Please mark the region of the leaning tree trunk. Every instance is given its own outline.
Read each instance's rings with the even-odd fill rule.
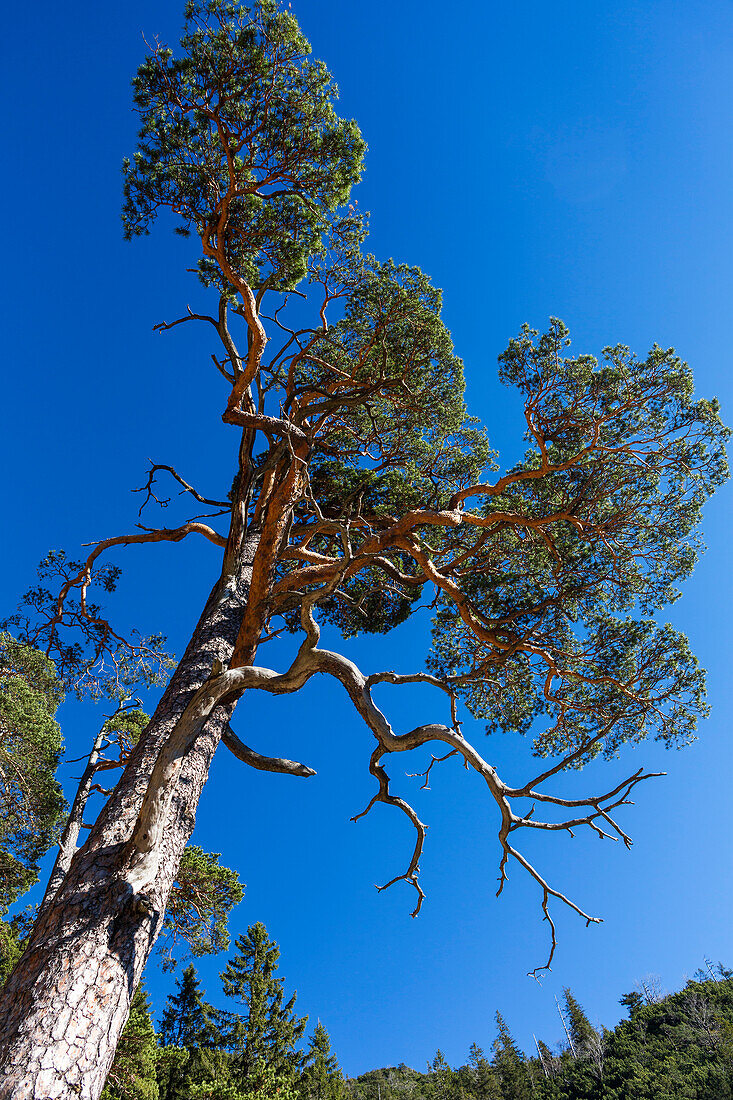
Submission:
[[[228,665],[241,621],[257,539],[251,536],[245,538],[236,569],[226,571],[215,585],[185,653],[141,739],[83,848],[77,853],[63,883],[36,923],[28,946],[6,984],[0,1000],[0,1100],[96,1100],[101,1093],[139,978],[162,924],[168,897],[186,844],[193,830],[196,808],[215,750],[230,716],[231,707],[218,705],[183,761],[168,816],[153,882],[146,887],[146,904],[141,906],[127,879],[125,852],[158,754],[194,693],[209,677],[215,658]]]

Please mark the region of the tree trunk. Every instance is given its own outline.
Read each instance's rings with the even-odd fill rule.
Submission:
[[[153,878],[142,898],[131,889],[125,853],[158,754],[194,693],[209,678],[215,658],[228,665],[238,631],[250,582],[257,536],[245,536],[236,569],[227,569],[214,588],[188,646],[146,730],[82,849],[77,853],[60,888],[36,923],[29,943],[0,996],[0,1100],[96,1100],[101,1092],[142,970],[161,928],[167,902],[184,848],[193,830],[197,805],[214,752],[233,709],[222,704],[215,709],[183,763],[168,810],[168,819]]]

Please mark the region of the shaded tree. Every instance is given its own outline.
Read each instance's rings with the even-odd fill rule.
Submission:
[[[156,1077],[156,1037],[150,1013],[150,1007],[144,986],[140,985],[134,994],[128,1019],[119,1041],[102,1095],[103,1100],[158,1100],[159,1093]]]
[[[211,1075],[212,1058],[207,1058],[207,1053],[217,1046],[220,1036],[213,1019],[213,1009],[206,1003],[196,975],[195,967],[191,963],[184,971],[177,985],[177,992],[170,994],[160,1024],[159,1041],[163,1049],[159,1052],[158,1067],[158,1081],[161,1100],[175,1100],[186,1097],[191,1085],[200,1083]]]
[[[213,361],[236,457],[215,498],[203,495],[170,466],[151,467],[142,504],[155,504],[159,476],[170,476],[185,494],[218,514],[105,539],[79,565],[53,560],[61,591],[30,594],[14,625],[54,658],[63,679],[80,690],[117,692],[137,679],[154,680],[165,663],[160,636],[123,638],[87,596],[92,583],[113,590],[120,572],[98,560],[115,546],[204,538],[214,549],[213,588],[176,671],[93,827],[46,905],[0,1005],[0,1062],[8,1089],[52,1087],[58,1096],[97,1097],[146,959],[159,933],[213,754],[221,742],[247,765],[308,778],[308,765],[264,756],[240,740],[229,722],[244,692],[294,693],[316,674],[342,684],[374,740],[372,806],[382,801],[408,816],[417,837],[406,867],[384,885],[406,881],[415,890],[415,915],[424,900],[418,877],[426,829],[409,803],[391,790],[385,758],[437,741],[444,756],[459,755],[485,785],[499,820],[500,891],[511,859],[534,878],[555,949],[550,900],[567,903],[588,922],[598,920],[547,881],[516,846],[522,828],[564,833],[580,827],[630,842],[616,812],[651,774],[641,768],[606,789],[563,799],[545,785],[558,773],[653,734],[670,746],[689,742],[704,706],[704,678],[683,635],[653,618],[695,566],[700,508],[727,474],[721,447],[726,436],[715,401],[694,400],[690,369],[670,350],[656,346],[641,360],[622,344],[604,349],[601,358],[570,354],[567,329],[556,319],[542,336],[526,325],[500,358],[500,375],[524,400],[527,450],[522,460],[499,476],[484,434],[465,411],[463,370],[440,316],[441,295],[419,269],[377,260],[362,249],[367,227],[348,200],[360,173],[364,145],[355,123],[337,118],[331,76],[311,54],[294,18],[273,0],[255,0],[248,9],[222,0],[189,0],[180,53],[156,43],[134,80],[141,130],[137,151],[125,166],[124,224],[128,237],[148,232],[157,216],[173,214],[178,230],[194,238],[193,256],[209,307],[158,325],[203,324],[217,342]],[[429,672],[365,674],[343,655],[320,648],[319,620],[327,619],[344,634],[386,631],[414,613],[425,589],[436,611]],[[511,787],[463,735],[458,705],[494,730],[536,731],[537,774]],[[450,702],[451,718],[396,732],[372,699],[374,686],[418,682],[436,687]],[[298,654],[284,670],[257,664],[259,645],[283,631],[299,632]],[[66,1012],[84,1000],[94,1011]],[[526,806],[548,806],[547,820]]]

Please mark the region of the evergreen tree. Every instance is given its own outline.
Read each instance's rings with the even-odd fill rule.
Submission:
[[[482,1048],[472,1042],[469,1052],[468,1066],[471,1071],[470,1077],[471,1085],[470,1091],[479,1100],[501,1100],[501,1092],[497,1078]]]
[[[331,1052],[330,1039],[326,1028],[319,1020],[311,1038],[305,1059],[305,1066],[302,1073],[299,1090],[301,1097],[311,1100],[337,1100],[344,1095],[344,1086],[343,1077],[336,1058]]]
[[[454,1076],[453,1071],[444,1056],[442,1051],[438,1049],[432,1061],[429,1065],[429,1089],[432,1100],[451,1100],[454,1088]]]
[[[642,995],[638,990],[634,990],[620,996],[619,1003],[628,1008],[630,1017],[633,1017],[635,1013],[643,1004],[644,1000]]]
[[[233,1084],[226,1067],[222,1062],[222,1066],[208,1081],[192,1086],[187,1095],[187,1100],[299,1100],[299,1094],[294,1084],[291,1074],[277,1073],[272,1066],[264,1066],[255,1081],[238,1088]]]
[[[65,801],[55,775],[62,750],[62,737],[55,715],[63,696],[62,686],[56,675],[53,663],[32,646],[21,644],[4,631],[0,636],[0,989],[18,960],[34,920],[28,911],[12,920],[3,919],[11,905],[39,878],[39,861],[60,833]]]
[[[269,1067],[276,1075],[287,1077],[302,1065],[303,1058],[295,1049],[304,1033],[308,1017],[298,1018],[294,1012],[296,993],[284,1002],[284,979],[275,977],[280,953],[278,945],[269,939],[265,926],[260,921],[248,928],[247,933],[237,938],[235,945],[237,953],[229,962],[221,975],[224,993],[246,1009],[242,1014],[224,1011],[217,1014],[217,1021],[221,1031],[223,1047],[231,1052],[232,1078],[238,1088],[258,1088],[265,1067]]]
[[[190,1086],[211,1076],[211,1059],[206,1055],[218,1042],[220,1037],[212,1019],[213,1010],[205,1001],[192,963],[185,970],[177,986],[178,992],[170,995],[161,1022],[159,1038],[163,1048],[168,1048],[168,1053],[159,1066],[158,1081],[162,1100],[177,1100],[186,1096]],[[182,1058],[177,1052],[185,1052],[186,1057]]]
[[[159,1096],[156,1074],[156,1036],[151,1017],[146,990],[141,983],[134,995],[129,1017],[119,1041],[101,1100],[158,1100]]]
[[[524,1056],[515,1042],[501,1013],[497,1011],[495,1019],[498,1033],[493,1045],[494,1056],[492,1062],[492,1066],[499,1081],[503,1100],[529,1100],[531,1093],[531,1085]]]
[[[576,1055],[580,1056],[586,1052],[596,1035],[595,1031],[583,1009],[573,995],[569,988],[565,986],[563,990],[565,1005],[565,1012],[569,1027],[569,1032]]]

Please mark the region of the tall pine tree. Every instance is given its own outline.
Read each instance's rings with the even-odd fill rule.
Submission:
[[[265,925],[259,922],[248,928],[247,933],[235,940],[236,954],[221,975],[224,993],[244,1007],[245,1013],[223,1012],[217,1013],[217,1022],[221,1030],[223,1046],[231,1052],[232,1077],[238,1088],[256,1089],[266,1067],[278,1076],[289,1077],[303,1064],[303,1056],[295,1050],[305,1031],[307,1017],[297,1017],[294,1011],[296,993],[284,1002],[284,979],[275,976],[279,963],[280,950],[277,944],[269,939]]]

